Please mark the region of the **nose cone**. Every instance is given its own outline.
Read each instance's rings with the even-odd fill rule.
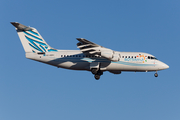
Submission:
[[[158,69],[161,70],[168,69],[170,67],[168,65],[160,61],[158,63]]]
[[[168,69],[170,67],[168,65],[164,63],[163,66],[164,69]]]

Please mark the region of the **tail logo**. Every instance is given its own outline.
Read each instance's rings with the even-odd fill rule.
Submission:
[[[28,41],[28,44],[33,48],[33,52],[37,51],[38,52],[46,52],[57,51],[57,50],[50,48],[46,43],[45,41],[44,43],[44,41],[40,36],[39,34],[31,30],[27,30],[29,31],[23,31],[25,35],[25,37]]]

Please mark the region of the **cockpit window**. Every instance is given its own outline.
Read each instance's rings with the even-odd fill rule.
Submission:
[[[153,57],[150,58],[152,59],[159,60],[157,58]]]

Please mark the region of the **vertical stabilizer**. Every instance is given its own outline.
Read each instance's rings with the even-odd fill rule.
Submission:
[[[26,52],[34,52],[32,53],[46,52],[57,51],[57,50],[49,46],[39,33],[35,28],[29,27],[26,26],[16,22],[11,22],[12,25],[15,26],[17,32],[22,44],[25,51]]]

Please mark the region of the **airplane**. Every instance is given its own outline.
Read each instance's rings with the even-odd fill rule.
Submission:
[[[61,50],[53,48],[47,44],[45,40],[43,38],[35,28],[26,26],[17,22],[11,22],[11,23],[15,28],[19,37],[26,54],[26,58],[47,64],[58,67],[59,68],[63,68],[73,70],[83,70],[92,72],[93,75],[96,80],[99,80],[101,75],[103,75],[103,72],[108,71],[111,73],[116,74],[121,74],[122,71],[146,72],[154,71],[155,72],[154,76],[158,78],[158,74],[157,71],[167,69],[170,67],[168,65],[160,61],[154,56],[150,54],[142,52],[121,52],[112,50],[99,45],[83,38],[75,38],[79,41],[77,44],[77,48],[81,49],[79,50]]]

